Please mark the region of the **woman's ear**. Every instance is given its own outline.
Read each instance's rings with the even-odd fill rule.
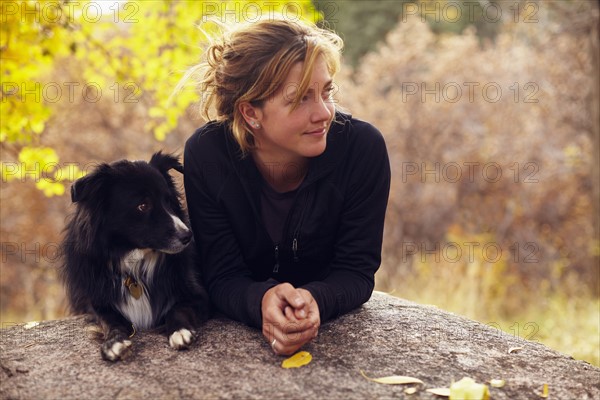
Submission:
[[[254,128],[259,128],[262,120],[263,115],[262,110],[258,107],[254,106],[248,102],[241,102],[238,107],[241,114],[248,125]]]

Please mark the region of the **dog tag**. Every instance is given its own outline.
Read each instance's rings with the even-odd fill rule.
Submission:
[[[135,299],[139,299],[141,297],[143,288],[136,282],[132,283],[128,286],[128,288],[130,293]]]
[[[141,297],[143,289],[141,285],[140,285],[134,280],[129,276],[125,280],[124,284],[127,288],[132,296],[136,299],[138,299]]]

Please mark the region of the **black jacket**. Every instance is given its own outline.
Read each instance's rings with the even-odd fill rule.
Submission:
[[[371,125],[338,112],[328,133],[326,151],[310,161],[308,173],[300,187],[285,225],[281,243],[276,247],[265,229],[260,213],[261,176],[251,156],[241,158],[239,148],[232,135],[222,124],[211,122],[198,129],[186,142],[184,157],[184,181],[188,209],[202,268],[203,278],[211,299],[217,309],[232,318],[258,328],[262,327],[261,300],[268,289],[284,281],[309,290],[318,304],[321,321],[325,321],[356,308],[370,298],[374,285],[374,275],[380,265],[384,219],[390,184],[390,168],[385,142],[380,132]]]

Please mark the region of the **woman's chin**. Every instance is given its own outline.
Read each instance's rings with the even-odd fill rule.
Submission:
[[[320,138],[318,142],[307,145],[302,149],[302,156],[309,158],[316,157],[320,155],[325,151],[327,143],[326,141],[326,137],[325,135]]]

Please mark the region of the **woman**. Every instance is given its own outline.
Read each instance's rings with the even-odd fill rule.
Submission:
[[[271,19],[239,27],[211,45],[205,54],[206,59],[187,74],[199,77],[203,112],[208,116],[213,104],[216,115],[213,120],[197,130],[185,144],[185,190],[191,223],[201,260],[204,281],[215,308],[232,318],[260,329],[276,354],[289,355],[317,336],[320,324],[359,306],[369,299],[374,286],[374,275],[380,264],[384,217],[389,192],[390,170],[385,143],[379,131],[369,124],[337,111],[332,96],[335,89],[333,78],[340,67],[341,39],[335,34],[305,23]]]

